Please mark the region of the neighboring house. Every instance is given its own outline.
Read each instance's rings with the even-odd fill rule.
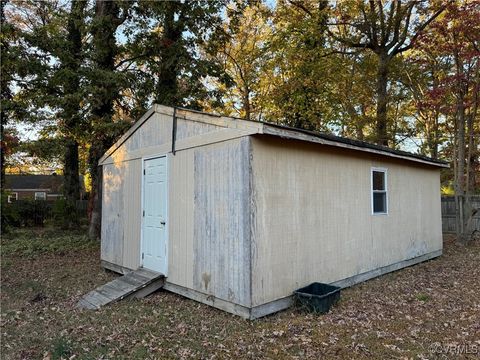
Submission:
[[[155,105],[104,155],[99,164],[103,167],[102,228],[101,258],[103,267],[122,273],[142,267],[166,274],[165,289],[247,318],[258,318],[291,305],[291,292],[312,282],[330,283],[346,286],[441,255],[442,245],[440,194],[440,169],[447,166],[444,162],[363,142],[270,124],[236,119]]]
[[[7,174],[5,177],[5,190],[9,193],[8,198],[8,202],[10,203],[17,200],[23,200],[30,199],[39,200],[54,201],[62,196],[63,176],[57,175],[13,175]]]

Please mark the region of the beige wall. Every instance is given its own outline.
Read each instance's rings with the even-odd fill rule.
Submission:
[[[231,302],[249,307],[251,301],[250,290],[250,216],[251,212],[250,199],[250,142],[248,136],[226,142],[204,146],[194,149],[194,192],[192,197],[194,201],[193,222],[193,267],[187,266],[188,273],[192,272],[194,290]]]
[[[393,160],[383,157],[329,147],[273,138],[254,138],[252,140],[253,158],[252,162],[254,198],[256,213],[253,226],[252,261],[252,283],[253,306],[258,305],[290,295],[296,289],[315,281],[328,283],[340,280],[384,266],[442,249],[439,172],[437,168],[415,165],[409,162]],[[388,169],[388,193],[389,215],[371,215],[371,167],[383,167]]]
[[[130,269],[137,269],[140,265],[142,158],[167,154],[169,196],[168,207],[168,282],[231,302],[243,305],[250,305],[250,252],[249,239],[250,233],[249,194],[249,137],[244,136],[244,130],[230,129],[194,121],[178,119],[177,140],[177,151],[174,156],[171,152],[171,116],[156,113],[135,132],[103,163],[103,194],[101,259],[110,263]]]
[[[139,245],[140,231],[141,201],[141,177],[142,166],[141,159],[103,165],[103,183],[102,226],[101,259],[117,265],[132,269],[138,269],[140,257]]]
[[[320,145],[268,137],[248,136],[250,129],[237,129],[179,119],[176,156],[171,153],[171,116],[156,113],[104,162],[104,174],[102,244],[102,260],[131,269],[139,268],[140,258],[142,157],[168,154],[169,210],[168,282],[189,289],[246,307],[255,306],[290,295],[292,291],[313,281],[332,282],[441,249],[441,232],[439,170],[424,165]],[[388,168],[389,215],[371,215],[370,171],[372,166]]]
[[[185,179],[179,172],[188,171],[187,160],[187,153],[179,152],[177,157],[171,157],[172,116],[160,113],[154,112],[152,116],[117,149],[105,162],[103,166],[102,221],[102,232],[101,259],[117,265],[132,269],[138,268],[140,264],[141,191],[142,181],[142,157],[168,154],[172,173],[180,179]],[[216,126],[197,122],[177,119],[177,140],[180,145],[188,145],[188,137],[194,138],[199,143],[208,141],[209,134],[218,134],[223,128]],[[183,238],[185,234],[176,229],[177,224],[173,223],[173,232]],[[178,190],[181,200],[183,189]],[[171,213],[176,214],[176,209],[170,209]]]

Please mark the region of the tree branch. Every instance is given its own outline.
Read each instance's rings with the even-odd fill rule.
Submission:
[[[383,10],[383,5],[381,0],[377,0],[377,6],[379,10],[380,20],[380,33],[381,38],[380,41],[380,45],[382,48],[385,44],[386,40],[385,41],[386,35],[385,20],[385,16]]]
[[[115,64],[115,69],[117,69],[124,64],[128,62],[130,62],[144,57],[148,57],[150,54],[143,53],[143,54],[138,55],[133,57],[122,60],[116,65]]]
[[[387,25],[385,33],[385,38],[383,39],[382,46],[386,46],[391,33],[395,11],[395,3],[396,2],[392,1],[390,7],[389,15],[388,16],[387,21]]]
[[[416,40],[423,30],[441,14],[446,8],[448,4],[444,5],[436,12],[424,23],[418,28],[415,34],[411,39],[409,44],[401,48],[399,48],[395,50],[395,54],[397,54],[403,52],[412,48]],[[449,3],[451,2],[450,0]]]
[[[313,17],[313,15],[311,11],[302,3],[299,1],[292,0],[288,0],[289,3],[305,12],[306,13],[310,16]]]
[[[401,2],[400,0],[396,1],[396,5],[397,3],[395,14],[393,18],[392,20],[391,18],[392,24],[393,26],[394,24],[394,31],[392,41],[388,44],[386,45],[387,49],[389,49],[394,46],[397,42],[400,34],[400,28],[402,19]]]
[[[339,37],[333,33],[328,29],[327,28],[327,32],[329,36],[333,38],[333,39],[346,45],[350,47],[357,48],[364,48],[362,49],[368,48],[372,49],[372,45],[369,43],[357,43],[344,38]]]
[[[413,9],[416,3],[412,2],[407,9],[407,14],[405,20],[405,25],[402,34],[398,40],[397,44],[394,46],[392,51],[390,55],[393,56],[395,55],[397,50],[404,44],[407,38],[409,26],[410,26],[410,21]]]
[[[377,22],[377,17],[374,0],[370,0],[369,2],[370,6],[370,14],[371,18],[369,22],[367,17],[365,17],[366,24],[370,23],[371,24],[370,28],[371,36],[371,43],[376,47],[378,47],[378,36],[377,31],[378,33],[377,25],[376,20]],[[381,8],[380,11],[382,11]]]

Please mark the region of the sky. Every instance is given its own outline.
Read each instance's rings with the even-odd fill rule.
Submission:
[[[39,129],[30,124],[24,124],[20,123],[15,126],[17,130],[22,141],[33,140],[38,139],[39,135]],[[421,140],[413,140],[407,139],[402,145],[402,150],[413,152],[418,152],[418,145],[415,143]],[[127,43],[127,38],[123,31],[125,26],[123,26],[118,29],[117,34],[117,38],[120,43]],[[269,7],[274,8],[276,4],[276,0],[266,0],[265,4],[266,3]]]

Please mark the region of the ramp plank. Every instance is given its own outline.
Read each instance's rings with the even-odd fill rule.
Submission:
[[[77,308],[94,310],[109,304],[129,297],[140,298],[145,297],[163,286],[165,279],[165,275],[150,270],[141,268],[135,271],[130,272],[108,283],[103,285],[88,293],[77,303]]]

